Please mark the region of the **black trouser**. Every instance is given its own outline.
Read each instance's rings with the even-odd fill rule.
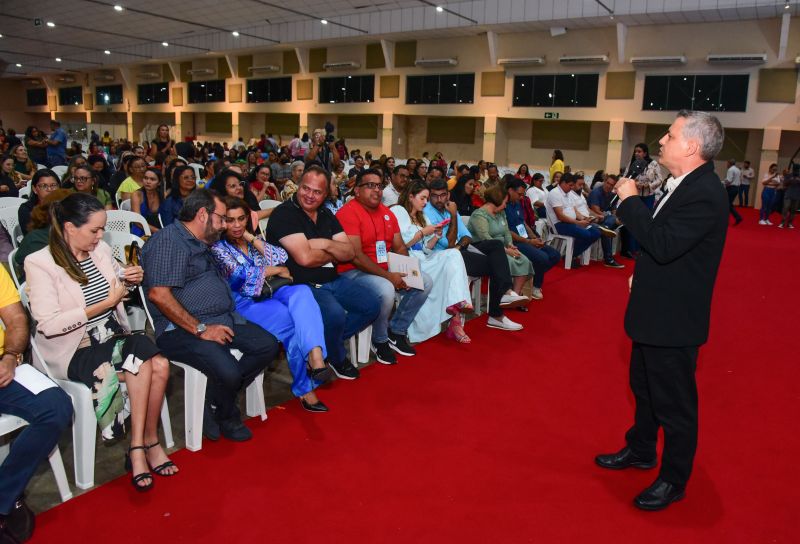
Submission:
[[[482,253],[477,253],[468,249],[462,249],[461,253],[468,276],[478,277],[489,276],[490,280],[489,289],[488,314],[492,317],[500,318],[503,314],[500,305],[501,298],[512,286],[512,281],[508,261],[503,243],[499,240],[485,240],[472,243],[473,247]]]
[[[727,192],[729,201],[729,211],[736,221],[739,222],[743,219],[735,209],[734,202],[739,192],[739,187],[731,185],[726,187]]]
[[[698,405],[695,375],[698,347],[659,347],[633,343],[630,364],[630,386],[636,401],[634,426],[626,433],[627,445],[639,456],[650,459],[655,457],[658,429],[662,426],[665,434],[661,468],[659,476],[666,481],[679,486],[685,486],[689,478],[697,445],[698,420]]]

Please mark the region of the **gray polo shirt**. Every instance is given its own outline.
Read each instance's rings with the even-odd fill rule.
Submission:
[[[176,221],[155,233],[142,248],[142,257],[144,273],[144,286],[146,294],[154,287],[170,287],[173,295],[186,310],[202,323],[232,326],[235,320],[239,322],[238,316],[234,316],[235,306],[227,281],[219,273],[208,246],[194,237],[181,222]],[[148,300],[148,307],[153,317],[156,337],[176,327]]]

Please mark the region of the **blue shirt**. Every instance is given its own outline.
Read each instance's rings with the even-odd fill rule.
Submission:
[[[54,165],[66,164],[66,150],[67,136],[64,130],[59,127],[50,135],[49,139],[60,143],[56,146],[48,145],[47,150],[47,161]]]
[[[183,203],[182,198],[174,198],[170,196],[170,197],[164,199],[159,208],[159,215],[163,224],[165,227],[173,223],[177,218],[182,207]]]
[[[505,210],[506,217],[509,230],[518,234],[521,236],[518,225],[523,225],[524,230],[524,213],[521,202],[513,203],[508,200]],[[527,238],[527,230],[525,236]]]
[[[588,202],[590,207],[594,205],[599,206],[600,210],[605,212],[610,210],[610,205],[614,195],[613,193],[606,193],[603,189],[603,185],[599,185],[590,192]]]
[[[450,218],[450,214],[446,209],[440,213],[429,201],[423,211],[425,215],[432,224],[438,224],[445,220]],[[448,249],[449,246],[447,238],[447,234],[450,228],[450,224],[443,226],[443,231],[442,238],[439,239],[434,249]],[[457,215],[457,226],[458,230],[456,243],[465,236],[471,236],[470,232],[464,224],[459,215]]]

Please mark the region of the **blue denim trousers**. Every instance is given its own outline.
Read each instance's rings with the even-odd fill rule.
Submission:
[[[573,237],[575,239],[574,243],[573,256],[575,258],[582,254],[586,250],[601,236],[599,229],[595,226],[591,224],[588,228],[570,223],[560,222],[555,225],[556,231],[560,234]]]
[[[530,260],[534,269],[533,286],[536,288],[541,288],[544,281],[545,273],[560,262],[561,255],[560,252],[553,248],[546,245],[541,248],[537,248],[528,244],[517,244],[516,246],[522,254]]]

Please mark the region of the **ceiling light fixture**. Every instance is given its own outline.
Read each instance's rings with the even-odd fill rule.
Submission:
[[[436,6],[436,11],[440,13],[444,11],[444,8],[441,6]]]
[[[56,57],[55,60],[57,62],[62,62],[62,59],[60,57]]]
[[[784,9],[790,9],[790,2],[786,2],[785,7],[784,5]]]
[[[321,24],[326,25],[328,24],[328,21],[325,19],[321,19],[320,22]]]
[[[240,35],[238,31],[232,31],[232,35],[235,37],[239,37]]]
[[[114,5],[114,10],[120,12],[124,10],[123,6],[119,5]]]
[[[53,28],[56,26],[54,22],[50,21],[49,20],[46,24],[48,27]]]
[[[22,66],[22,64],[20,63],[16,63],[16,67],[21,68]]]
[[[111,54],[110,50],[104,50],[104,54],[109,55]]]
[[[166,42],[162,42],[162,46],[167,47],[169,46],[169,43],[165,41]]]

